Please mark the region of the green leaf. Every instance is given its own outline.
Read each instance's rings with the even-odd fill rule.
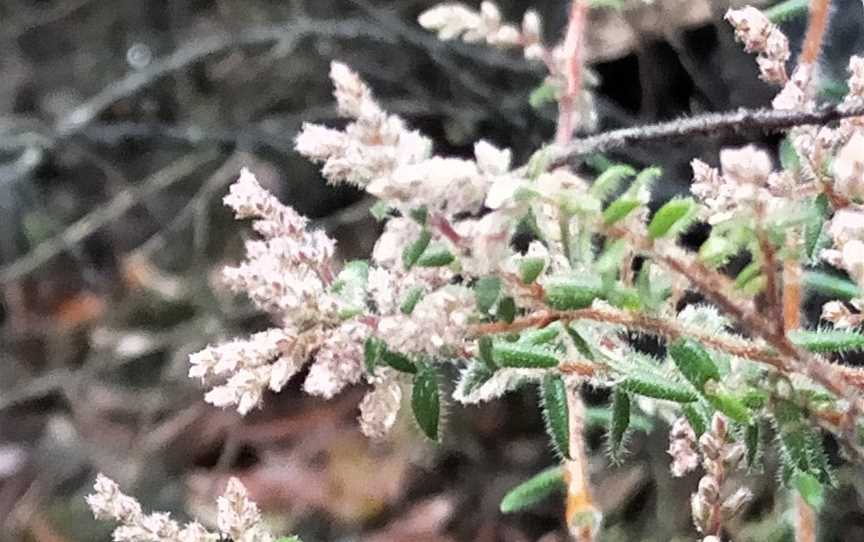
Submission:
[[[405,356],[401,354],[393,352],[385,348],[380,355],[380,360],[389,366],[401,372],[413,374],[417,372],[417,366]]]
[[[622,239],[616,239],[607,245],[596,261],[595,268],[602,276],[617,276],[619,270],[624,257],[627,253],[629,249],[628,244]]]
[[[779,155],[781,165],[784,170],[792,172],[800,171],[801,164],[800,157],[799,157],[790,137],[787,136],[780,142]]]
[[[286,537],[282,537],[276,540],[276,542],[302,542],[302,540],[297,536],[288,536]]]
[[[538,503],[553,493],[565,487],[563,468],[559,465],[544,470],[510,490],[501,501],[500,508],[501,512],[506,514],[524,510]]]
[[[541,385],[541,402],[546,428],[556,452],[563,458],[570,458],[569,435],[569,411],[566,386],[562,377],[556,374],[547,374],[544,378]]]
[[[537,329],[524,332],[522,334],[517,342],[520,344],[535,345],[540,345],[548,343],[552,341],[558,337],[562,327],[556,322],[541,329]]]
[[[533,153],[528,162],[527,167],[527,174],[529,179],[536,180],[548,167],[551,156],[550,148],[549,146],[545,146]]]
[[[634,210],[642,205],[641,200],[626,194],[615,200],[606,207],[603,212],[603,220],[605,225],[610,226],[624,219]]]
[[[499,302],[496,313],[496,318],[501,321],[511,323],[514,321],[516,314],[516,307],[514,297],[508,296],[501,299]]]
[[[375,375],[375,369],[381,359],[383,353],[386,349],[385,343],[379,339],[372,337],[368,337],[364,344],[364,363],[367,374]]]
[[[492,351],[492,355],[496,365],[502,367],[525,368],[549,368],[556,367],[559,361],[554,352],[542,347],[516,343],[504,342],[496,342],[493,346]]]
[[[594,353],[590,345],[574,327],[572,324],[564,325],[566,331],[579,353],[589,360],[594,361],[595,357]]]
[[[407,292],[400,307],[400,310],[403,314],[410,315],[413,311],[419,301],[420,301],[424,294],[423,288],[419,286],[413,286]]]
[[[609,452],[612,458],[617,461],[621,456],[621,449],[627,431],[630,425],[631,409],[631,401],[629,395],[619,388],[613,391],[612,406],[612,414],[609,426],[608,437]]]
[[[734,421],[744,424],[749,424],[751,420],[751,415],[750,411],[742,401],[733,395],[723,391],[705,391],[705,397],[712,406]]]
[[[803,276],[802,283],[807,290],[822,294],[835,299],[848,300],[859,296],[861,293],[857,285],[853,282],[845,278],[819,271],[806,271]]]
[[[416,266],[430,268],[447,266],[455,260],[454,256],[445,246],[429,246],[416,261]]]
[[[556,101],[556,89],[555,85],[547,82],[544,82],[532,91],[529,96],[529,103],[533,109],[538,109],[548,103],[552,103]]]
[[[693,430],[698,439],[708,429],[709,420],[703,408],[697,403],[682,404],[682,411],[689,424]]]
[[[691,198],[674,198],[662,206],[654,215],[648,226],[648,234],[651,239],[655,239],[663,237],[667,235],[675,235],[681,232],[688,227],[695,214],[698,207],[695,201]]]
[[[712,235],[703,243],[699,249],[699,258],[709,266],[715,268],[725,265],[738,251],[738,246],[722,236]]]
[[[558,277],[550,279],[544,286],[545,302],[551,307],[558,310],[574,310],[589,307],[597,297],[601,297],[603,290],[603,285],[600,277],[582,275],[569,277]]]
[[[690,403],[698,400],[697,394],[690,388],[682,384],[669,379],[665,379],[658,376],[646,373],[630,375],[620,382],[618,386],[625,391],[647,397],[681,403]]]
[[[824,488],[821,482],[814,476],[805,472],[799,472],[794,475],[791,484],[798,492],[807,504],[816,510],[821,509],[824,504]]]
[[[415,419],[422,432],[430,439],[434,441],[439,441],[440,403],[439,376],[435,367],[428,364],[421,364],[413,380],[411,403]]]
[[[788,333],[788,337],[795,345],[803,348],[811,352],[823,353],[828,352],[846,352],[864,349],[864,334],[849,330],[833,329],[824,329],[815,331],[805,330],[796,330]]]
[[[463,395],[469,395],[475,391],[488,381],[494,374],[494,369],[490,369],[488,365],[483,362],[473,362],[462,373],[458,386],[461,388]]]
[[[402,258],[403,264],[406,269],[411,269],[418,261],[431,242],[431,232],[425,228],[421,230],[419,238],[407,246],[402,253]]]
[[[755,468],[761,455],[762,449],[761,435],[760,426],[757,421],[746,426],[744,440],[747,450],[746,459],[748,468],[753,469]]]
[[[374,217],[376,221],[382,221],[387,218],[392,213],[392,209],[384,200],[379,200],[370,208],[369,213]]]
[[[790,485],[797,473],[806,473],[814,477],[823,484],[834,484],[833,474],[823,447],[821,435],[810,427],[806,413],[799,407],[790,401],[780,399],[775,405],[773,412],[778,428],[782,465],[783,463],[783,480]]]
[[[538,257],[527,257],[521,259],[519,262],[519,270],[520,278],[523,284],[530,284],[534,282],[544,270],[546,263],[545,259]]]
[[[830,205],[826,194],[819,194],[810,204],[804,226],[804,243],[805,257],[807,261],[814,264],[818,262],[820,253],[822,249],[827,248],[830,243],[830,238],[825,231],[825,224],[827,215],[830,209]]]
[[[613,307],[630,310],[638,310],[642,308],[641,298],[637,289],[625,286],[619,283],[615,283],[612,287],[608,289],[605,295],[606,299]]]
[[[493,371],[498,368],[494,360],[493,353],[493,339],[489,336],[482,336],[478,341],[478,352],[480,360]]]
[[[704,391],[706,383],[710,380],[720,381],[720,373],[718,368],[711,358],[710,354],[700,345],[694,341],[687,339],[681,339],[668,346],[668,353],[684,377],[699,391]]]
[[[590,189],[589,193],[596,198],[601,199],[605,199],[609,197],[619,190],[624,180],[635,175],[636,171],[632,167],[622,164],[615,164],[605,169],[596,179]]]
[[[809,0],[784,0],[766,9],[763,13],[770,21],[776,23],[784,22],[789,19],[801,16],[806,16],[809,4]]]
[[[340,272],[331,286],[331,291],[336,294],[341,302],[338,313],[340,318],[347,319],[362,313],[366,308],[366,287],[368,275],[368,262],[357,260],[348,262]]]
[[[425,226],[428,218],[428,210],[425,206],[421,206],[423,207],[416,208],[409,211],[409,216],[416,222],[421,226]]]
[[[499,298],[501,290],[501,282],[500,278],[493,276],[479,278],[474,286],[474,290],[477,308],[478,312],[485,315],[489,313]]]

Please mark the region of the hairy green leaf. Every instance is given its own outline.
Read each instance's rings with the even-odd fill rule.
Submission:
[[[701,436],[708,428],[709,420],[704,408],[698,403],[682,404],[682,411],[689,424],[693,430],[697,438]]]
[[[551,368],[557,366],[559,361],[554,352],[543,347],[524,344],[505,342],[496,342],[493,346],[492,351],[492,355],[496,365],[503,367],[526,368]]]
[[[619,387],[628,392],[653,398],[681,403],[690,403],[698,400],[697,394],[690,388],[682,384],[669,379],[665,379],[655,375],[646,373],[641,373],[628,376],[619,383]]]
[[[434,267],[442,267],[448,265],[454,261],[455,259],[454,255],[444,246],[429,246],[416,261],[416,265],[420,267],[425,267],[429,268]]]
[[[825,329],[816,331],[804,330],[797,330],[788,333],[789,339],[796,345],[809,351],[822,353],[827,352],[844,352],[864,349],[864,334],[850,330],[834,329]]]
[[[417,368],[415,364],[404,355],[391,351],[385,348],[380,355],[380,360],[389,366],[401,372],[413,374],[417,372]]]
[[[496,312],[496,318],[501,321],[511,323],[514,321],[516,314],[516,307],[514,298],[511,295],[500,299]]]
[[[750,411],[742,401],[733,395],[724,391],[719,390],[710,392],[706,390],[705,397],[712,406],[734,421],[744,424],[750,423],[751,419],[751,415]]]
[[[546,428],[556,452],[564,458],[570,458],[569,434],[569,407],[568,407],[566,386],[562,377],[556,374],[547,374],[544,378],[541,385],[541,402]]]
[[[440,403],[439,375],[436,368],[429,364],[421,364],[413,380],[411,403],[415,419],[422,432],[430,439],[434,441],[439,441]]]
[[[819,271],[808,271],[803,274],[802,283],[805,288],[811,291],[822,294],[835,299],[849,300],[853,298],[858,297],[861,293],[857,285],[853,282],[846,278]]]
[[[497,366],[494,360],[493,351],[494,340],[489,336],[482,336],[478,341],[478,352],[480,360],[493,371],[497,369]]]
[[[376,366],[377,366],[386,347],[383,341],[374,337],[368,337],[364,344],[364,363],[366,371],[369,374],[374,375]]]
[[[554,466],[544,470],[510,490],[501,501],[500,507],[501,513],[510,513],[522,511],[538,503],[553,493],[564,488],[565,484],[562,466]]]
[[[402,254],[402,258],[403,264],[406,269],[410,269],[415,265],[429,245],[431,241],[431,232],[425,228],[421,230],[418,239],[408,245],[404,250]]]
[[[674,235],[682,232],[690,223],[698,207],[695,201],[691,198],[674,198],[662,206],[653,216],[648,226],[648,234],[651,239],[655,239],[670,235]]]
[[[602,280],[598,277],[585,275],[568,277],[558,277],[550,279],[544,286],[545,302],[551,307],[558,310],[572,310],[585,308],[591,305],[596,298],[601,297],[603,290]]]
[[[552,341],[558,337],[561,330],[562,329],[560,323],[556,322],[539,329],[530,330],[522,333],[518,341],[519,344],[536,345],[540,345],[548,343]]]
[[[519,262],[519,270],[520,278],[523,284],[531,284],[538,278],[543,271],[546,264],[545,259],[538,257],[527,257],[521,259]]]
[[[590,189],[590,194],[596,198],[601,199],[605,199],[609,197],[619,190],[624,180],[635,175],[636,171],[632,167],[622,164],[615,164],[605,169],[596,179]]]
[[[609,426],[608,435],[609,452],[612,458],[618,460],[621,456],[622,446],[627,431],[630,425],[631,411],[631,401],[629,395],[624,391],[619,388],[613,391],[612,406],[612,414]]]
[[[424,294],[424,289],[420,286],[413,286],[407,292],[400,306],[400,310],[403,314],[410,315]]]
[[[684,377],[695,386],[697,390],[704,391],[705,385],[709,380],[720,380],[720,373],[718,368],[711,358],[710,354],[700,345],[694,341],[687,339],[680,339],[668,346],[668,353]]]
[[[476,302],[478,312],[485,315],[489,313],[499,298],[501,290],[501,282],[500,278],[492,276],[478,278],[474,286],[474,291]]]
[[[603,212],[603,220],[605,225],[610,226],[624,219],[634,210],[643,204],[640,200],[628,194],[625,194],[620,197],[609,204]]]
[[[483,362],[473,362],[463,371],[458,386],[462,389],[463,395],[469,395],[475,391],[488,381],[494,374],[494,370]]]

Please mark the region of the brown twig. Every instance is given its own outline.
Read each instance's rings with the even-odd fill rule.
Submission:
[[[808,25],[799,60],[799,64],[805,64],[812,65],[817,62],[821,51],[829,20],[830,0],[810,0]]]
[[[589,468],[584,438],[585,422],[585,407],[577,388],[568,387],[567,392],[570,458],[565,460],[563,466],[567,490],[565,520],[572,537],[578,542],[590,542],[594,540],[594,536],[602,516],[594,504],[590,486]]]
[[[588,7],[586,0],[574,0],[571,5],[567,30],[563,45],[565,59],[565,70],[566,88],[564,93],[559,100],[559,112],[557,126],[556,141],[557,145],[566,145],[571,141],[576,118],[579,113],[577,109],[582,90],[583,72],[583,46]]]

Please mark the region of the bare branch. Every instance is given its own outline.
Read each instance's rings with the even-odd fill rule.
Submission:
[[[698,136],[716,136],[724,133],[749,132],[755,131],[768,132],[780,131],[798,126],[811,125],[821,125],[846,118],[864,116],[864,105],[857,105],[853,107],[832,104],[810,111],[796,111],[761,109],[741,109],[732,112],[712,113],[651,125],[619,129],[575,140],[554,154],[549,166],[552,169],[565,165],[585,155],[629,146],[661,141],[676,140]]]

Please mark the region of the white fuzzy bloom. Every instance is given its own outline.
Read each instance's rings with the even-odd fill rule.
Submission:
[[[810,84],[813,76],[813,66],[808,64],[800,64],[793,73],[791,78],[786,82],[781,91],[772,102],[773,108],[779,110],[797,110],[804,109],[810,106],[813,100],[813,85]]]
[[[364,357],[363,346],[365,341],[369,334],[368,326],[354,322],[348,322],[329,332],[323,341],[304,383],[304,389],[307,393],[329,399],[349,385],[359,382],[362,377]]]
[[[381,318],[377,331],[379,337],[394,351],[406,353],[425,353],[433,356],[442,354],[461,347],[467,338],[469,319],[474,312],[476,303],[473,291],[466,287],[451,285],[439,289],[424,296],[418,303],[410,316],[398,314]]]
[[[479,12],[461,3],[448,3],[440,4],[423,12],[418,18],[419,24],[425,29],[437,32],[439,39],[445,41],[460,38],[465,42],[472,43],[484,41],[488,44],[500,48],[523,47],[526,58],[543,58],[545,51],[541,43],[541,21],[536,11],[530,10],[524,15],[521,27],[503,22],[500,10],[495,2],[485,1],[481,3]]]
[[[848,89],[847,100],[864,98],[864,57],[855,55],[850,58],[848,69],[850,75],[848,79]]]
[[[723,149],[720,153],[720,162],[724,178],[729,182],[741,185],[746,184],[752,184],[761,185],[765,184],[773,168],[770,156],[765,152],[752,145],[735,149]]]
[[[854,131],[850,139],[838,152],[833,162],[833,169],[835,180],[835,188],[837,192],[854,201],[864,199],[864,133],[860,129]]]
[[[421,13],[417,22],[425,29],[438,32],[438,38],[445,41],[456,38],[473,28],[478,28],[482,21],[480,14],[464,5],[458,3],[440,4]]]
[[[215,346],[210,346],[190,356],[189,378],[200,378],[203,383],[213,385],[212,389],[205,394],[205,401],[221,408],[236,405],[238,412],[245,414],[259,405],[265,390],[280,391],[291,377],[301,369],[309,355],[304,345],[313,334],[309,332],[300,337],[287,329],[273,329],[257,333],[244,340],[235,340]]]
[[[379,367],[376,376],[370,379],[374,387],[366,394],[360,404],[360,415],[358,419],[363,433],[370,438],[382,438],[387,435],[392,428],[397,418],[402,398],[402,388],[396,371],[387,368]]]
[[[370,182],[366,188],[369,193],[384,200],[407,203],[409,209],[423,206],[448,215],[463,212],[476,212],[481,207],[491,182],[489,178],[481,173],[474,161],[455,158],[445,158],[436,156],[421,162],[398,166],[388,177],[380,177]]]
[[[216,500],[218,513],[217,523],[220,531],[236,542],[271,542],[274,538],[268,533],[263,524],[257,505],[249,499],[246,489],[236,478],[231,478],[228,483],[224,494]]]
[[[478,169],[485,174],[494,175],[503,175],[509,171],[511,163],[511,151],[508,149],[499,149],[485,140],[481,140],[475,144],[474,149],[475,156]]]
[[[326,303],[325,283],[331,279],[335,243],[321,231],[306,231],[307,220],[292,209],[282,204],[259,184],[252,173],[244,167],[238,180],[230,187],[228,195],[224,198],[225,204],[234,209],[237,218],[255,218],[253,226],[263,239],[247,241],[246,246],[247,259],[236,267],[227,267],[223,272],[224,281],[234,291],[245,292],[258,307],[277,316],[314,320],[323,312],[333,308]]]
[[[751,6],[740,9],[731,9],[727,12],[725,17],[735,30],[736,38],[745,44],[745,51],[758,53],[757,62],[760,69],[761,78],[765,81],[781,85],[785,84],[787,80],[786,63],[790,56],[789,43],[787,38],[777,26],[772,23],[761,11]]]
[[[182,526],[170,518],[169,514],[159,512],[144,514],[140,504],[133,498],[122,493],[116,483],[100,473],[94,485],[94,492],[86,498],[87,502],[97,519],[111,519],[121,524],[114,530],[113,540],[117,542],[217,542],[227,536],[237,542],[271,542],[275,538],[267,532],[262,522],[256,505],[249,500],[245,489],[237,479],[230,479],[224,495],[217,500],[218,506],[217,525],[222,535],[211,532],[195,521]]]
[[[296,140],[296,150],[313,161],[323,163],[322,173],[332,184],[345,182],[363,188],[371,181],[380,177],[388,177],[398,166],[422,161],[430,155],[431,141],[415,131],[408,130],[400,117],[386,114],[375,99],[368,87],[357,74],[340,62],[332,62],[330,76],[335,88],[334,93],[340,114],[356,120],[341,131],[334,130],[315,124],[304,124]]]

